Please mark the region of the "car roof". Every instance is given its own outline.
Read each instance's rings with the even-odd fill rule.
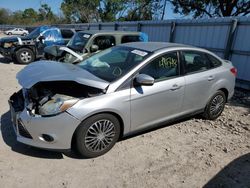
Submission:
[[[96,34],[101,34],[99,33],[104,34],[138,34],[141,32],[131,31],[122,31],[106,30],[86,30],[82,31],[78,31],[82,33],[93,34],[91,35]]]
[[[187,45],[175,43],[163,42],[132,42],[130,43],[126,43],[118,45],[119,46],[130,47],[150,52],[154,52],[162,49],[169,48],[181,48],[186,47],[190,48],[195,49],[195,47]]]

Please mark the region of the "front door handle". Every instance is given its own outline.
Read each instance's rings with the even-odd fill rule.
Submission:
[[[177,90],[181,88],[181,86],[177,84],[174,84],[171,89],[173,91]]]
[[[211,75],[211,76],[208,77],[208,81],[211,81],[215,79],[215,77]]]

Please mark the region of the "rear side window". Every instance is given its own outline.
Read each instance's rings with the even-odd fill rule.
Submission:
[[[114,36],[97,36],[94,40],[93,44],[97,45],[99,48],[99,50],[103,50],[109,48],[113,46],[115,46],[115,40]]]
[[[213,56],[209,54],[207,54],[210,61],[211,67],[213,68],[218,67],[222,65],[222,62]]]
[[[61,34],[63,38],[65,38],[70,39],[74,34],[75,33],[71,30],[67,29],[61,29]]]
[[[140,36],[134,36],[136,35],[132,36],[131,35],[129,36],[123,36],[121,40],[121,43],[125,43],[134,42],[142,41],[140,39]]]
[[[210,62],[206,55],[207,54],[201,53],[203,52],[189,51],[183,51],[183,55],[184,65],[185,73],[191,73],[195,72],[202,71],[206,70],[210,68]]]

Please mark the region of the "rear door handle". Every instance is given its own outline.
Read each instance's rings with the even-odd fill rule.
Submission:
[[[215,79],[215,77],[211,75],[211,76],[208,77],[208,81],[211,81]]]
[[[179,84],[174,84],[171,89],[173,91],[180,89],[182,86],[178,85]]]

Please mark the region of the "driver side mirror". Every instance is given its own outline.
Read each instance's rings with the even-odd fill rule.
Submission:
[[[135,82],[137,85],[152,86],[154,83],[154,78],[148,75],[144,74],[140,74],[135,77]]]
[[[90,48],[91,53],[98,51],[99,49],[98,45],[92,45]]]

